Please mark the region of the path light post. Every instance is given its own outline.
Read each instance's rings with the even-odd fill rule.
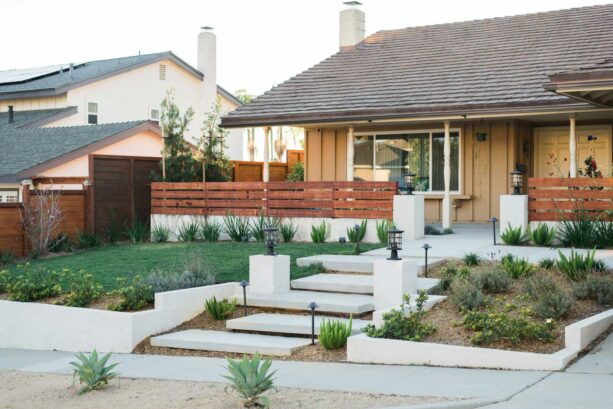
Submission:
[[[238,284],[242,287],[243,291],[243,300],[244,312],[244,316],[247,316],[247,304],[246,291],[246,287],[250,284],[245,280],[243,280]]]
[[[523,186],[523,173],[520,169],[516,168],[514,171],[510,172],[510,176],[511,186],[513,190],[513,195],[519,195],[521,194],[521,190]]]
[[[271,227],[267,227],[263,229],[264,237],[264,241],[268,249],[266,255],[271,256],[275,256],[274,247],[277,243],[277,235],[278,229]]]
[[[425,253],[425,258],[424,273],[424,277],[427,278],[428,272],[428,250],[432,248],[428,243],[426,243],[421,247],[424,249]]]
[[[499,220],[495,217],[491,217],[489,221],[492,223],[493,233],[493,244],[496,245],[496,222]]]
[[[311,302],[308,306],[308,307],[311,311],[311,317],[312,319],[311,326],[312,331],[311,336],[311,345],[315,345],[315,309],[319,307],[318,306],[315,302]]]
[[[387,250],[390,250],[390,257],[386,260],[402,260],[398,255],[398,251],[402,249],[402,235],[404,231],[398,229],[394,226],[393,228],[387,231]]]
[[[405,184],[406,194],[408,195],[412,195],[415,187],[415,180],[416,174],[412,172],[410,172],[403,175],[403,179]]]

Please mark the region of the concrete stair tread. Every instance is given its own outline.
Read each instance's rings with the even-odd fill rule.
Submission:
[[[262,294],[248,293],[247,298],[247,304],[251,306],[307,311],[309,303],[314,302],[318,304],[317,312],[337,313],[348,314],[361,314],[374,310],[373,297],[369,295],[355,294],[330,293],[310,291],[289,291],[289,292],[270,294]],[[238,302],[242,304],[242,296],[236,296]]]
[[[222,352],[243,353],[253,354],[257,352],[266,355],[289,356],[295,350],[306,346],[310,344],[310,339],[304,338],[275,336],[269,335],[238,333],[219,331],[214,331],[193,329],[157,336],[151,338],[151,345],[161,347],[201,350]]]
[[[383,249],[373,251],[369,255],[331,255],[327,254],[298,258],[296,261],[298,266],[308,266],[314,264],[321,263],[326,270],[344,272],[367,273],[373,273],[373,269],[374,261],[389,257],[389,251]],[[425,262],[424,257],[404,257],[407,259],[417,261],[418,270],[418,274],[423,274]],[[428,263],[430,268],[436,267],[444,262],[444,258],[429,257]]]
[[[286,334],[307,335],[311,335],[311,315],[305,315],[279,314],[265,313],[260,313],[226,321],[226,328],[236,330]],[[324,319],[348,322],[348,319],[337,317],[327,317],[316,314],[315,321],[315,333],[319,335],[319,329],[321,324]],[[362,328],[372,322],[367,320],[353,319],[352,324],[352,334],[360,334]]]
[[[373,276],[366,274],[348,274],[322,273],[294,280],[292,280],[291,285],[293,289],[303,290],[322,291],[345,293],[366,294],[373,294]],[[428,290],[434,287],[438,284],[439,280],[434,278],[426,278],[418,277],[417,282],[417,286],[418,290]]]

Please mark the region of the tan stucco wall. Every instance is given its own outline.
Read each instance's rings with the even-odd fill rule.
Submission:
[[[58,96],[37,98],[28,98],[5,100],[0,100],[0,112],[4,112],[8,111],[8,106],[13,106],[16,111],[38,110],[63,108],[67,106],[67,100],[66,93]]]

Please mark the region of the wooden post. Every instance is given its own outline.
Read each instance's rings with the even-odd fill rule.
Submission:
[[[450,159],[451,161],[450,131],[450,122],[445,120],[444,125],[445,132],[444,136],[444,197],[442,203],[442,225],[443,229],[451,228],[451,206],[450,193],[451,171],[451,166]]]
[[[346,151],[347,149],[346,178],[347,181],[354,181],[354,168],[353,170],[354,162],[354,128],[349,126],[347,136],[347,146]]]
[[[569,175],[572,179],[577,177],[577,172],[576,153],[577,149],[576,134],[576,115],[572,113],[569,117],[570,126],[569,139]]]
[[[264,156],[263,177],[263,181],[265,182],[269,182],[269,149],[270,151],[269,144],[269,136],[271,129],[270,127],[264,127]]]

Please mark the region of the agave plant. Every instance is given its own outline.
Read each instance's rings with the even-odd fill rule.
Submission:
[[[73,361],[69,363],[73,368],[73,378],[78,377],[80,384],[86,384],[79,391],[80,394],[86,393],[93,390],[97,390],[105,388],[111,380],[120,374],[112,370],[119,364],[117,363],[106,365],[111,356],[111,352],[101,357],[94,348],[89,357],[81,352],[75,356],[79,362]]]
[[[215,320],[224,320],[233,313],[236,307],[236,300],[228,301],[227,299],[217,300],[215,296],[205,301],[205,308],[208,314]]]
[[[539,246],[543,246],[550,247],[556,235],[556,231],[555,227],[550,227],[546,224],[539,224],[537,227],[528,231],[531,240],[535,245]]]
[[[268,372],[273,362],[270,360],[261,360],[260,355],[257,353],[251,358],[244,356],[240,361],[236,360],[228,359],[227,371],[231,374],[222,376],[230,381],[230,385],[226,387],[226,394],[228,388],[231,388],[243,398],[244,407],[254,407],[258,406],[269,407],[269,399],[262,395],[267,391],[274,388],[274,381],[273,377],[276,371]]]
[[[558,249],[559,258],[556,263],[558,268],[570,281],[577,282],[587,277],[587,275],[593,271],[594,258],[595,254],[595,250],[590,251],[588,250],[584,257],[581,253],[571,250],[570,255],[567,257]]]
[[[336,320],[323,320],[320,326],[320,331],[318,339],[320,343],[325,349],[330,350],[342,348],[347,343],[347,338],[351,335],[352,327],[352,316],[347,323]]]
[[[521,226],[514,228],[509,224],[505,230],[500,236],[503,242],[508,245],[522,245],[528,243],[529,239],[527,232],[523,231]]]

